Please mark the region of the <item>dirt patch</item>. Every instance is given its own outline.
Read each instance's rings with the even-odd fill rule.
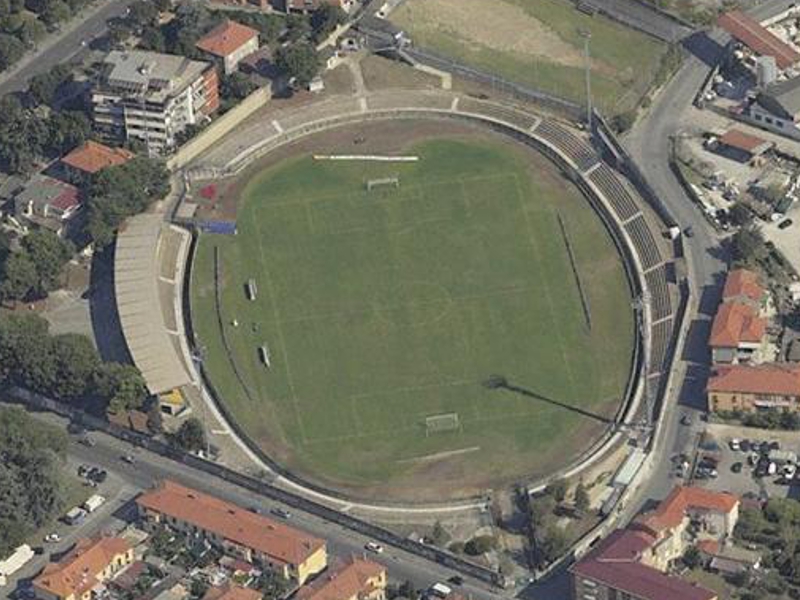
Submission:
[[[524,56],[539,57],[564,66],[579,67],[583,65],[583,56],[580,50],[560,37],[552,30],[519,7],[501,1],[487,2],[483,0],[410,0],[397,15],[404,22],[419,28],[444,30],[459,37],[496,51],[513,53]]]

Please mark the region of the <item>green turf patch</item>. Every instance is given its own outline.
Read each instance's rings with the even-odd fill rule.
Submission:
[[[608,416],[616,410],[626,385],[632,345],[631,306],[623,271],[613,244],[584,199],[541,156],[497,142],[457,138],[423,142],[406,151],[422,158],[411,164],[325,162],[305,156],[287,160],[255,176],[243,189],[236,237],[202,236],[193,269],[192,294],[194,327],[207,352],[206,365],[227,406],[249,434],[275,456],[310,475],[351,486],[387,483],[420,470],[419,458],[449,452],[465,469],[469,485],[489,484],[549,469],[588,445],[601,426],[571,412],[530,397],[485,388],[481,382],[494,373],[545,397]],[[557,217],[559,212],[569,228],[576,260],[592,313],[592,329],[587,328]],[[215,245],[222,265],[222,324],[242,380],[238,379],[225,352],[214,306],[213,261]],[[426,426],[427,416],[457,413],[459,427],[433,433]],[[398,175],[401,187],[366,191],[367,180]],[[251,277],[257,281],[258,298],[249,302],[243,286]],[[258,347],[268,346],[272,365],[268,368],[259,360]]]

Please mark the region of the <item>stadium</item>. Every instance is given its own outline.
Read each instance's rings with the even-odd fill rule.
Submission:
[[[470,496],[514,483],[547,477],[597,450],[634,411],[645,378],[657,382],[670,337],[670,290],[653,214],[589,145],[558,122],[474,99],[423,97],[413,108],[395,94],[392,99],[373,97],[367,109],[299,117],[296,128],[287,119],[277,134],[231,160],[224,176],[193,185],[199,233],[192,252],[189,287],[190,324],[208,386],[231,421],[272,465],[311,485],[355,497],[423,501]],[[649,352],[648,373],[641,373],[643,349]]]

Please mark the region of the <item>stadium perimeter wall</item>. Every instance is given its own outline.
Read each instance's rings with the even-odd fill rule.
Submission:
[[[227,165],[226,175],[238,174],[259,158],[284,145],[325,130],[346,126],[365,121],[408,119],[453,119],[481,125],[510,136],[544,154],[559,167],[566,176],[576,183],[610,234],[622,257],[627,279],[632,292],[638,295],[645,285],[641,274],[643,270],[625,232],[616,222],[610,208],[606,206],[601,194],[582,175],[577,166],[546,141],[538,138],[528,130],[486,115],[421,107],[417,108],[377,109],[319,119],[259,142],[232,159]],[[592,447],[580,455],[567,467],[552,475],[528,486],[534,491],[543,487],[554,478],[574,476],[600,458],[624,439],[619,427],[632,420],[637,413],[642,400],[642,345],[647,342],[637,332],[636,350],[633,356],[627,395],[612,423]],[[288,471],[274,461],[249,438],[226,408],[208,375],[201,368],[201,375],[220,411],[243,442],[274,471],[287,479],[315,491],[326,494],[340,500],[359,500],[351,495],[345,498],[327,488],[323,488]],[[185,329],[192,335],[191,344],[195,344],[189,316]],[[191,310],[187,295],[185,315],[191,315]]]

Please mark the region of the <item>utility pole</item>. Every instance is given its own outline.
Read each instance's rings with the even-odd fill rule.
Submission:
[[[591,84],[591,60],[590,49],[591,31],[582,28],[579,33],[584,40],[585,77],[587,116],[587,127],[591,132],[592,118],[592,107]]]

